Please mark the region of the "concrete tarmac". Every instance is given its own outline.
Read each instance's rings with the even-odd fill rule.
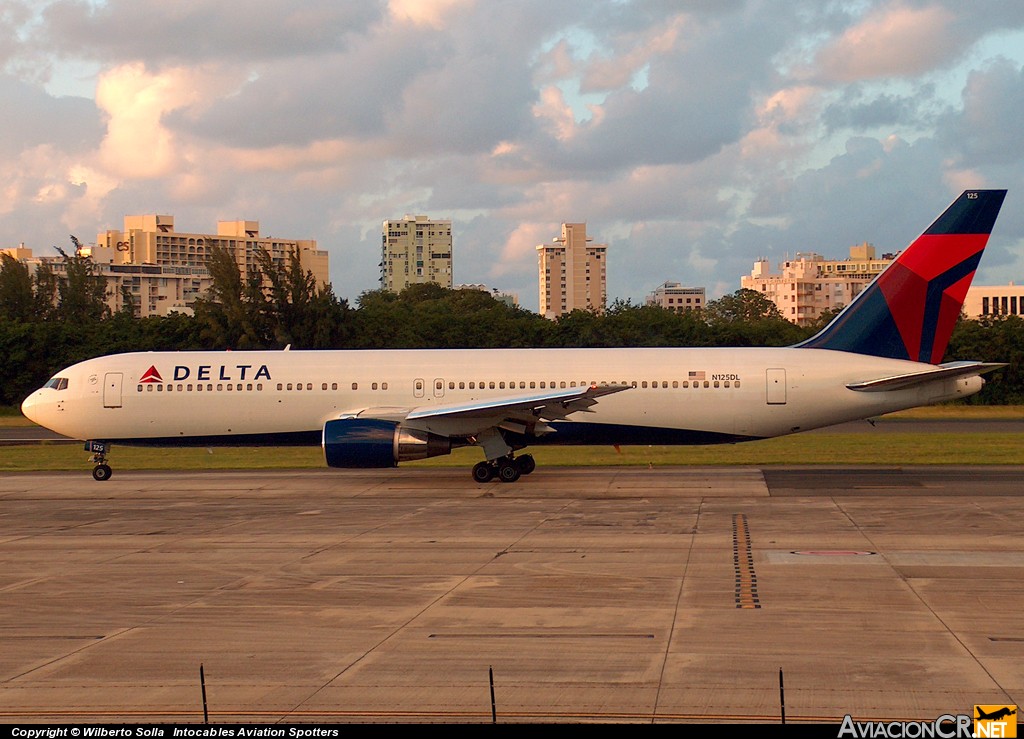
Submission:
[[[932,720],[943,714],[969,714],[975,704],[1009,705],[1024,702],[1024,546],[1024,471],[1020,468],[671,468],[542,468],[514,484],[472,482],[466,469],[168,473],[116,471],[110,482],[93,482],[88,472],[5,474],[0,488],[0,723],[203,723],[202,665],[210,723],[781,723],[839,723],[847,713],[855,720]]]

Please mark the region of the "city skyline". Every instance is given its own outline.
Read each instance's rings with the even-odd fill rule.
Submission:
[[[1007,203],[976,281],[992,284],[1024,279],[1024,145],[1017,133],[1024,106],[1024,6],[1018,3],[899,0],[689,3],[683,8],[651,2],[484,3],[465,0],[267,3],[245,10],[201,0],[175,9],[148,1],[11,0],[0,27],[4,48],[0,87],[5,135],[0,143],[0,245],[7,249],[24,242],[39,255],[68,244],[67,234],[95,234],[130,212],[172,212],[183,225],[258,217],[267,233],[314,239],[330,254],[334,290],[352,302],[379,283],[380,220],[409,212],[453,221],[454,283],[484,283],[520,295],[525,308],[537,311],[536,248],[565,222],[582,222],[608,249],[608,298],[641,303],[652,287],[670,279],[707,287],[709,301],[738,289],[737,279],[761,255],[777,262],[793,250],[837,254],[866,240],[883,252],[898,252],[917,236],[920,225],[967,187],[1007,187]]]

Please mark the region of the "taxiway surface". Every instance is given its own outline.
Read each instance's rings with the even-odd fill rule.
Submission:
[[[200,664],[204,670],[210,722],[539,722],[574,723],[779,722],[838,722],[848,713],[858,720],[930,720],[942,714],[969,713],[974,705],[1024,703],[1024,546],[1024,472],[1019,468],[672,468],[541,468],[514,484],[477,484],[461,469],[186,473],[120,472],[109,482],[95,483],[87,472],[6,474],[0,484],[0,722],[202,722]]]

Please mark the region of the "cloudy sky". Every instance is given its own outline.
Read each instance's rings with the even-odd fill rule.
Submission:
[[[776,262],[801,250],[843,259],[850,245],[869,240],[881,252],[903,249],[964,187],[1010,189],[976,284],[1024,283],[1024,3],[1014,0],[250,0],[0,0],[0,246],[28,245],[39,255],[121,225],[125,214],[170,213],[179,231],[215,232],[217,220],[259,220],[263,235],[315,240],[330,253],[334,292],[354,302],[362,291],[377,288],[381,221],[413,213],[453,220],[456,283],[474,282],[517,293],[524,308],[537,310],[536,245],[559,235],[561,222],[586,222],[589,236],[609,246],[609,296],[638,302],[666,279],[707,288],[709,299],[733,292],[759,255]]]

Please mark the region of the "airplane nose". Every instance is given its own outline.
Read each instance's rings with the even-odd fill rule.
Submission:
[[[35,423],[40,424],[39,418],[40,402],[39,393],[37,390],[26,398],[21,405],[21,410],[22,414]]]

